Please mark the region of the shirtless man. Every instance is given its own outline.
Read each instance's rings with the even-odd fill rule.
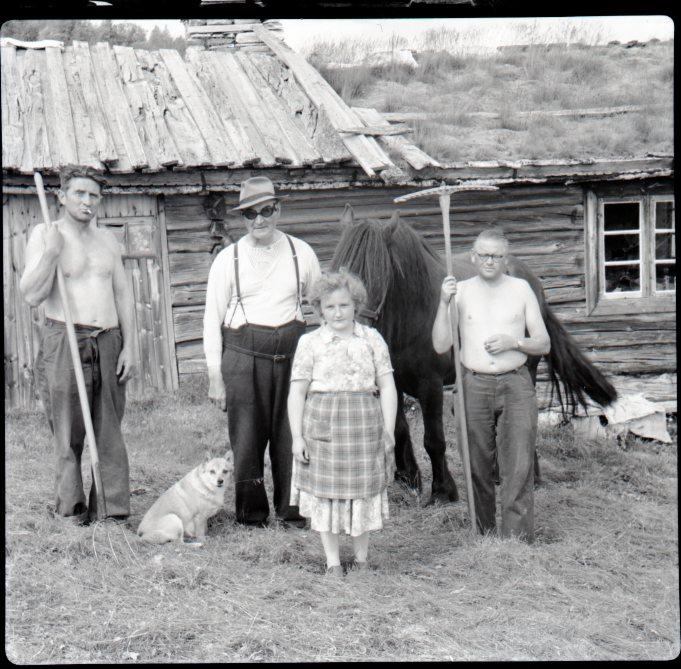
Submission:
[[[464,394],[474,496],[478,530],[483,533],[495,529],[495,501],[494,462],[496,454],[501,482],[501,536],[517,535],[531,542],[534,537],[534,512],[533,508],[534,462],[537,416],[535,389],[525,362],[528,355],[543,355],[550,351],[550,341],[536,297],[525,280],[505,274],[509,243],[500,231],[486,230],[477,237],[470,255],[478,276],[459,282],[450,275],[443,281],[438,309],[432,332],[433,346],[438,353],[445,353],[452,345],[447,305],[454,294],[458,309]]]
[[[125,404],[125,383],[134,375],[136,364],[135,336],[133,330],[133,301],[125,275],[118,243],[110,232],[91,224],[100,203],[103,178],[92,169],[69,165],[61,171],[58,198],[63,208],[63,216],[49,227],[39,224],[32,232],[26,248],[26,263],[20,284],[21,293],[31,306],[44,305],[45,322],[40,331],[40,345],[35,364],[35,378],[54,440],[56,460],[55,512],[82,524],[96,517],[96,493],[93,485],[86,505],[80,466],[85,433],[56,274],[57,263],[61,267],[78,343],[95,434],[108,517],[125,518],[130,514],[128,460],[121,432],[121,425]]]

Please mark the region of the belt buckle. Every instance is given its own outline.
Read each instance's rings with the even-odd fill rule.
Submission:
[[[282,354],[274,354],[273,357],[274,362],[282,362],[286,360],[286,356]]]

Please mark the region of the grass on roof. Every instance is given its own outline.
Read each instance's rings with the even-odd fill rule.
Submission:
[[[435,158],[445,161],[489,160],[624,158],[673,153],[673,43],[654,42],[629,48],[619,44],[588,46],[580,44],[550,46],[535,44],[522,49],[506,49],[487,55],[457,53],[444,50],[447,35],[443,32],[436,41],[439,49],[414,53],[419,66],[414,70],[402,65],[372,66],[360,63],[350,67],[337,67],[337,63],[350,62],[353,54],[371,52],[371,45],[365,42],[354,44],[318,43],[308,57],[350,106],[371,107],[383,112],[424,112],[429,117],[409,122],[414,132],[406,136]],[[522,117],[516,112],[562,110],[601,109],[625,106],[637,107],[637,111],[606,117]],[[475,112],[495,113],[495,118],[476,116]]]

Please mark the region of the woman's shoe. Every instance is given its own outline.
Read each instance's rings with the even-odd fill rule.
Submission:
[[[338,577],[343,577],[343,570],[341,565],[334,565],[326,569],[325,575],[337,578]]]
[[[352,568],[357,571],[363,572],[368,571],[369,568],[368,561],[359,561],[355,560],[352,564]]]

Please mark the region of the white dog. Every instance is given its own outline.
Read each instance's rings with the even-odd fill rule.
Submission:
[[[224,483],[227,475],[233,471],[233,458],[230,450],[224,457],[210,459],[195,468],[160,496],[145,514],[137,530],[138,535],[145,541],[152,543],[162,543],[189,539],[190,543],[201,544],[205,539],[208,518],[212,517],[224,505]]]

